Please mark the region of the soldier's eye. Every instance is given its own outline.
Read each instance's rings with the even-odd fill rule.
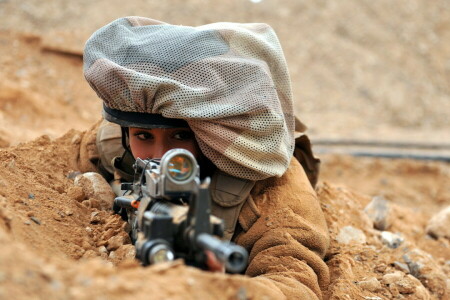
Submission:
[[[139,140],[143,141],[151,139],[153,139],[153,135],[151,133],[144,131],[142,132],[138,132],[134,133],[134,136]]]
[[[178,131],[174,133],[172,137],[177,140],[182,141],[188,141],[194,139],[194,135],[192,131],[182,130],[183,131]]]

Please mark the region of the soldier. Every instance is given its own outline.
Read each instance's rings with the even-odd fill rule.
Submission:
[[[96,169],[109,180],[118,179],[129,180],[133,173],[132,165],[135,158],[160,158],[168,149],[181,148],[191,150],[200,162],[202,176],[211,176],[212,213],[225,221],[225,237],[246,248],[250,255],[246,275],[253,277],[249,282],[261,288],[266,288],[271,295],[282,293],[289,299],[320,299],[329,281],[328,269],[323,260],[329,243],[328,230],[313,187],[317,180],[318,161],[312,155],[308,139],[304,136],[294,139],[305,127],[294,116],[289,75],[281,47],[273,30],[266,24],[217,23],[196,27],[178,26],[140,17],[129,17],[119,19],[101,28],[87,41],[84,54],[84,74],[89,83],[103,101],[103,121],[84,137],[81,152],[81,168],[85,171]]]

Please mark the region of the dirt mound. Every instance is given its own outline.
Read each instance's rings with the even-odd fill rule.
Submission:
[[[77,147],[79,147],[80,132],[72,130],[62,137],[52,141],[49,137],[43,136],[34,141],[0,151],[0,185],[0,239],[3,245],[0,250],[1,271],[0,275],[0,297],[5,298],[64,298],[88,299],[105,297],[105,299],[143,299],[150,293],[161,299],[171,298],[176,299],[234,298],[240,295],[254,299],[261,299],[257,289],[242,290],[241,285],[244,277],[204,272],[185,266],[179,262],[142,269],[134,259],[134,249],[130,242],[126,231],[127,224],[109,210],[100,210],[95,199],[74,183]],[[330,230],[332,241],[326,260],[332,275],[332,282],[325,294],[329,299],[357,299],[361,297],[393,298],[407,295],[411,299],[445,299],[447,282],[450,271],[449,241],[442,238],[435,241],[425,234],[427,212],[404,206],[401,194],[395,201],[389,201],[391,218],[395,220],[386,230],[401,234],[404,240],[396,249],[386,246],[382,238],[382,232],[374,229],[372,221],[364,211],[364,207],[371,201],[372,197],[324,182],[319,185],[318,193]],[[430,177],[436,189],[447,188],[449,166],[444,164],[428,165],[423,163],[401,161],[396,164],[406,164],[409,174]],[[343,163],[348,171],[357,166],[352,159],[339,159],[335,157],[328,160],[325,165]],[[343,234],[351,227],[356,234],[343,241]],[[417,197],[427,197],[418,186],[416,191]],[[449,191],[445,190],[441,196],[448,200]],[[408,225],[407,219],[417,220],[413,226]],[[384,162],[365,162],[378,166]],[[180,285],[167,285],[166,282],[178,282]],[[421,204],[426,207],[430,200]],[[400,182],[401,175],[394,178]]]

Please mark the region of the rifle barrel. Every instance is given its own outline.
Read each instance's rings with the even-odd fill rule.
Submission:
[[[246,250],[242,247],[238,245],[225,241],[223,241],[211,235],[205,233],[201,233],[197,238],[197,245],[203,249],[212,251],[216,256],[224,265],[226,270],[231,273],[240,273],[246,268],[247,264],[248,254]]]

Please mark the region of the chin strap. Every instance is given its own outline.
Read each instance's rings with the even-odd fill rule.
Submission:
[[[129,129],[130,128],[121,126],[121,140],[123,148],[127,151],[131,153],[131,150],[129,144]]]

